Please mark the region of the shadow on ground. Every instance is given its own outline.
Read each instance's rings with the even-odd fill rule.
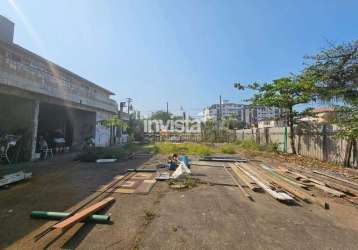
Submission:
[[[30,212],[34,210],[57,211],[66,211],[92,194],[100,186],[106,184],[111,181],[114,176],[125,173],[127,169],[139,166],[149,159],[147,158],[142,158],[108,164],[83,163],[72,161],[74,156],[70,155],[50,162],[44,162],[19,165],[9,170],[8,166],[3,168],[8,172],[15,172],[21,170],[32,172],[33,176],[30,180],[11,185],[6,189],[0,189],[0,223],[1,227],[0,234],[0,249],[6,248],[42,226],[49,222],[46,220],[30,219]],[[86,235],[92,229],[93,225],[89,224],[83,226],[83,229],[78,232],[78,236],[75,237],[77,245]],[[69,244],[70,248],[75,248],[74,242],[70,240]]]

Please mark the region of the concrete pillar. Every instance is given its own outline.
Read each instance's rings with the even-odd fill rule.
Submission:
[[[38,126],[39,112],[40,102],[36,100],[34,101],[33,110],[33,114],[31,132],[32,130],[31,147],[31,161],[35,160],[36,158],[36,148],[37,140]]]

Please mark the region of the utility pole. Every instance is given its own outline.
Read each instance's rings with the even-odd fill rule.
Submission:
[[[220,122],[222,118],[222,97],[220,94],[219,98],[220,104],[219,102],[219,107],[220,113],[219,111],[220,116],[220,120],[219,118]]]
[[[220,94],[219,99],[219,107],[218,122],[218,131],[219,141],[220,139],[221,132],[220,134],[221,127],[222,113],[222,97]]]
[[[186,113],[184,110],[183,114],[184,126],[184,133],[186,133]]]
[[[186,113],[183,108],[182,106],[181,106],[180,110],[183,111],[183,119],[184,133],[186,132]]]

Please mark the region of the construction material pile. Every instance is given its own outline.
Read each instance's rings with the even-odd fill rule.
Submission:
[[[244,161],[245,160],[233,162],[230,158],[224,166],[225,171],[227,172],[243,194],[249,199],[254,200],[253,196],[253,192],[265,192],[275,199],[282,202],[290,204],[294,203],[296,204],[305,203],[316,204],[326,209],[330,209],[329,200],[332,198],[340,199],[353,204],[358,205],[358,184],[325,172],[308,169],[289,166],[282,166],[274,167],[269,165],[256,162]]]

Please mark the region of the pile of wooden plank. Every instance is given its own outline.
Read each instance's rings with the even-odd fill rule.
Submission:
[[[230,169],[236,176],[235,183],[239,185],[243,191],[244,195],[253,200],[253,196],[249,192],[266,192],[275,199],[282,202],[295,203],[303,202],[316,204],[326,209],[330,208],[328,201],[330,197],[342,198],[352,203],[357,203],[358,191],[358,184],[320,171],[305,171],[284,167],[273,167],[268,165],[244,162],[236,162],[229,165]],[[315,191],[323,192],[325,194],[319,195]]]

